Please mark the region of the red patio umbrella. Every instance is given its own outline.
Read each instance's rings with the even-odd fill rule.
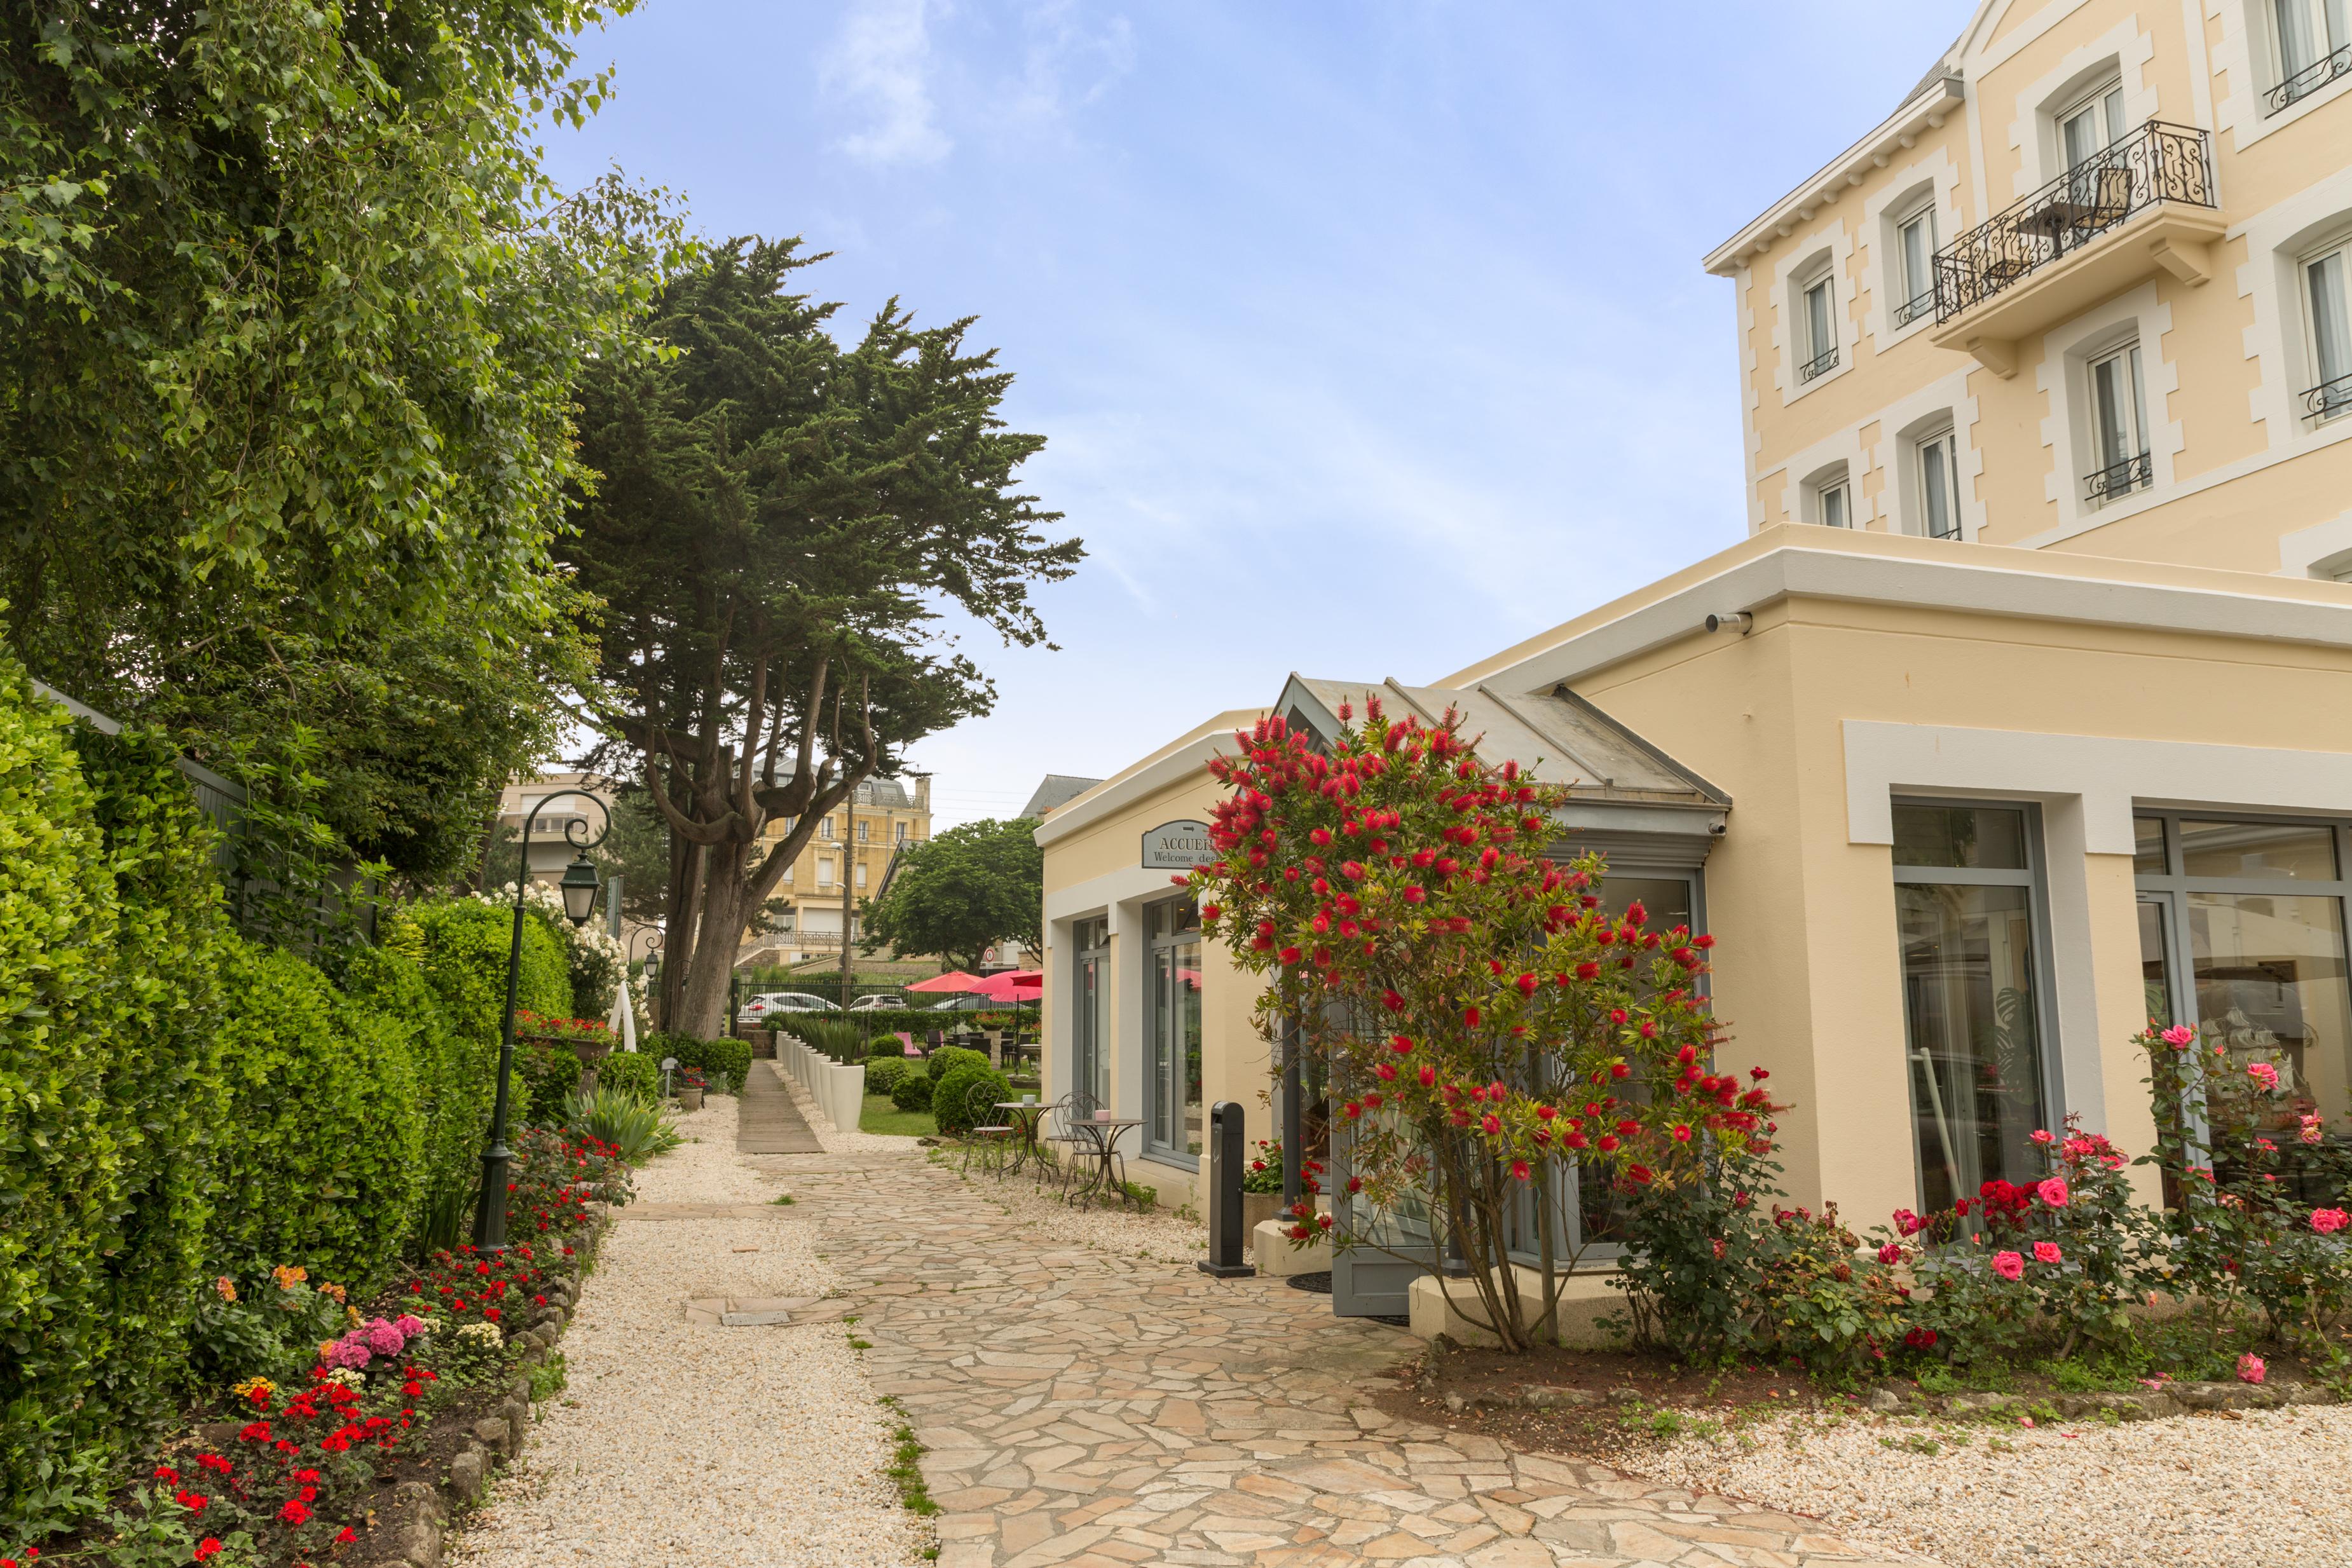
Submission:
[[[932,978],[910,984],[902,988],[910,992],[939,993],[962,993],[979,989],[983,984],[980,977],[960,970],[949,972]]]
[[[984,977],[966,988],[974,993],[997,1001],[1016,1002],[1022,999],[1034,999],[1042,990],[1043,976],[1041,971],[1014,971],[1003,972]]]

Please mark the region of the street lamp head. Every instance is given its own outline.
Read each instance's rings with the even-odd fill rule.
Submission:
[[[583,851],[567,867],[560,883],[561,892],[567,916],[575,926],[583,925],[593,912],[600,884],[597,868]]]

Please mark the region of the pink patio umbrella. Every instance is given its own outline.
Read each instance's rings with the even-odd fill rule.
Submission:
[[[1043,972],[1013,970],[1003,972],[984,977],[966,988],[971,992],[995,1001],[1016,1002],[1035,999],[1042,993]]]
[[[910,992],[937,993],[963,993],[980,989],[984,983],[980,977],[957,969],[929,979],[910,984],[902,988]]]

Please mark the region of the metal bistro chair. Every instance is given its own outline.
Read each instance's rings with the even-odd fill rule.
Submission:
[[[996,1123],[995,1082],[984,1078],[971,1085],[966,1092],[962,1110],[968,1124],[964,1150],[962,1171],[967,1175],[976,1152],[1001,1179],[1007,1161],[1014,1152],[1020,1130],[1016,1125]]]
[[[1090,1124],[1100,1103],[1084,1090],[1073,1090],[1052,1103],[1049,1112],[1049,1129],[1041,1142],[1054,1155],[1055,1186],[1066,1199],[1086,1154],[1093,1148],[1093,1136],[1081,1124]]]

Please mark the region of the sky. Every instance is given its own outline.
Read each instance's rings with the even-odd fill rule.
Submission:
[[[1288,674],[1422,684],[1738,541],[1744,530],[1732,284],[1705,275],[1698,258],[1887,114],[1966,22],[1971,0],[1657,0],[1637,6],[1415,0],[643,0],[638,11],[581,40],[583,68],[614,67],[616,94],[584,129],[547,135],[551,170],[573,184],[612,169],[674,190],[704,235],[796,235],[832,257],[796,281],[844,305],[847,332],[895,295],[928,323],[975,317],[968,344],[994,347],[1015,377],[1006,419],[1048,443],[1020,477],[1088,552],[1076,576],[1036,595],[1055,648],[1017,649],[967,628],[962,644],[997,684],[994,711],[916,745],[908,764],[932,772],[938,826],[1015,812],[1045,773],[1107,777],[1223,710],[1270,703]]]

